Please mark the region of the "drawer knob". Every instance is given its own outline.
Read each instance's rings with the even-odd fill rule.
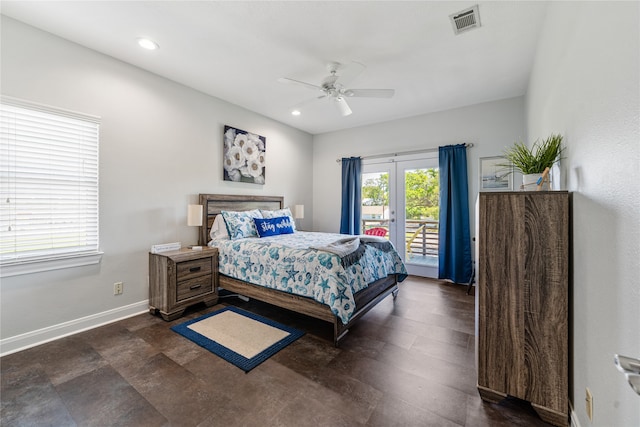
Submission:
[[[199,288],[203,285],[200,284],[196,284],[198,285],[194,285],[190,286],[190,290],[194,290]]]
[[[192,267],[188,270],[191,272],[196,272],[201,270],[201,267],[199,266],[195,267]]]

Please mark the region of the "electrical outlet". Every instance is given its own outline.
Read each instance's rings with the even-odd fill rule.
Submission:
[[[586,405],[586,412],[588,417],[590,421],[593,421],[593,397],[588,387],[586,389],[586,397],[585,401]]]
[[[123,282],[115,282],[114,285],[114,295],[119,295],[123,293]]]

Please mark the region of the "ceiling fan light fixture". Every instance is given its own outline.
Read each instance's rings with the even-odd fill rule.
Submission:
[[[143,48],[149,50],[155,50],[159,48],[159,46],[157,43],[150,39],[142,37],[141,37],[137,39],[138,45]]]
[[[349,106],[345,100],[342,96],[339,96],[334,98],[334,103],[342,116],[347,116],[352,114],[352,111]]]
[[[291,114],[294,116],[299,116],[301,115],[301,111],[296,109],[295,109],[291,111]]]

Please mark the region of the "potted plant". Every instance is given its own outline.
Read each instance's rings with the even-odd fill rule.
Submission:
[[[504,152],[504,157],[516,168],[523,174],[523,184],[525,189],[538,183],[538,181],[547,168],[551,168],[556,162],[560,160],[560,156],[563,150],[562,144],[563,136],[553,134],[541,142],[536,141],[530,149],[522,142],[516,144]]]

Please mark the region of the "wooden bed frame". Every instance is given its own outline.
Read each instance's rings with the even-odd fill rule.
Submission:
[[[390,275],[371,284],[354,295],[356,308],[348,324],[343,324],[341,320],[331,311],[329,306],[320,303],[310,298],[299,296],[285,292],[252,284],[220,274],[219,279],[219,286],[229,291],[332,323],[334,327],[334,345],[337,347],[352,325],[361,317],[388,295],[392,294],[394,299],[398,292],[397,275]],[[215,217],[223,210],[238,211],[256,209],[274,210],[284,208],[284,198],[277,196],[250,196],[207,194],[199,194],[199,202],[203,207],[203,224],[200,231],[199,244],[205,246],[210,239],[209,233]]]

